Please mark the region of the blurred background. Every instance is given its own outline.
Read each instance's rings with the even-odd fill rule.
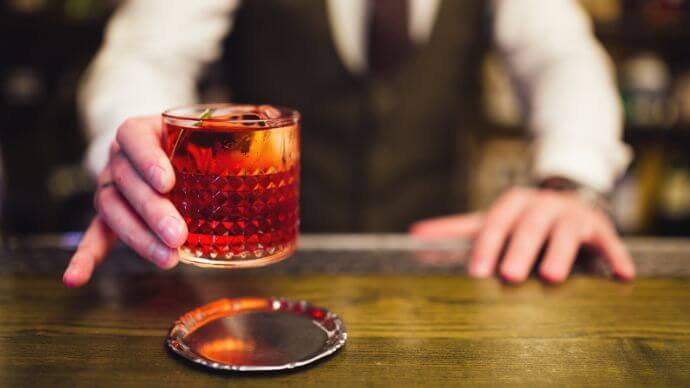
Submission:
[[[75,93],[81,74],[99,46],[107,19],[117,4],[117,0],[4,0],[0,6],[0,169],[1,224],[3,235],[75,231],[83,228],[92,214],[93,184],[81,164],[86,142],[77,117]],[[667,235],[690,235],[690,0],[581,0],[593,19],[596,34],[613,59],[625,108],[625,140],[635,149],[635,160],[614,192],[615,218],[621,231],[627,234]],[[481,71],[484,118],[476,129],[476,145],[468,183],[470,208],[481,208],[487,205],[505,188],[514,184],[528,182],[529,150],[529,132],[524,128],[520,111],[506,74],[491,52],[484,59]],[[207,83],[206,99],[213,100],[224,92]]]

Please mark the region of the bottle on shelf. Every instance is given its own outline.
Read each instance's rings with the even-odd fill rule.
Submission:
[[[679,123],[685,128],[690,127],[690,68],[677,77],[674,84],[673,100],[678,112]]]
[[[669,90],[671,82],[671,76],[666,61],[657,53],[644,52],[627,59],[621,64],[621,88],[625,111],[626,120],[628,124],[651,127],[668,126],[673,125],[676,120],[675,113],[669,97]]]

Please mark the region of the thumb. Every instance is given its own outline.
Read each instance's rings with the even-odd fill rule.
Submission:
[[[451,238],[472,238],[480,229],[484,222],[484,212],[475,212],[464,214],[454,215],[435,218],[419,221],[411,225],[409,232],[414,236],[422,238],[432,239]]]

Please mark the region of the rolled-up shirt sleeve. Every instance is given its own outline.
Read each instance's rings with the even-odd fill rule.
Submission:
[[[232,25],[232,14],[238,5],[239,0],[127,0],[120,5],[108,24],[102,46],[85,74],[80,87],[78,98],[80,112],[87,131],[89,142],[85,163],[89,171],[96,176],[107,164],[109,146],[115,137],[117,128],[127,117],[162,113],[164,109],[197,101],[196,81],[204,65],[218,57],[221,52],[221,42]]]
[[[603,192],[609,191],[630,162],[632,153],[622,140],[622,111],[609,58],[593,35],[591,22],[576,0],[494,0],[492,4],[494,42],[516,84],[519,96],[525,104],[528,124],[535,134],[533,172],[536,179],[558,176],[568,178]]]

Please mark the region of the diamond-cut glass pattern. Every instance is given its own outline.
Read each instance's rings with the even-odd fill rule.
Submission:
[[[189,232],[188,239],[183,248],[186,252],[200,257],[223,258],[227,259],[253,257],[260,257],[272,254],[292,244],[296,238],[298,222],[298,202],[299,171],[294,167],[284,172],[265,173],[261,170],[254,171],[255,175],[235,176],[218,176],[176,172],[177,183],[169,196],[187,223]]]

